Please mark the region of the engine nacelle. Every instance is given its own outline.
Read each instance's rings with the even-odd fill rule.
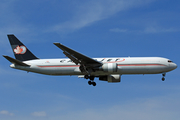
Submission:
[[[117,64],[118,63],[107,63],[103,64],[101,68],[102,68],[103,71],[108,72],[117,72],[118,69]]]
[[[109,75],[107,76],[103,76],[99,77],[99,80],[103,81],[107,81],[112,83],[116,82],[120,82],[121,80],[121,75]]]

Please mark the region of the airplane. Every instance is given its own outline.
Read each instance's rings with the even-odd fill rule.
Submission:
[[[162,74],[162,82],[163,80],[164,82],[166,73],[173,70],[177,68],[177,65],[170,60],[166,58],[158,57],[120,57],[98,58],[91,58],[76,51],[66,46],[59,43],[54,43],[57,47],[61,49],[66,56],[69,58],[51,59],[41,59],[35,56],[15,35],[11,34],[7,35],[11,46],[15,57],[16,59],[13,58],[8,56],[3,55],[4,59],[5,58],[12,63],[10,66],[12,68],[22,70],[29,72],[32,72],[47,75],[68,75],[72,76],[73,75],[77,76],[81,78],[89,79],[88,84],[91,85],[96,86],[96,82],[94,82],[95,77],[99,78],[99,80],[104,81],[106,81],[110,83],[116,83],[121,81],[121,76],[123,75],[136,74]]]

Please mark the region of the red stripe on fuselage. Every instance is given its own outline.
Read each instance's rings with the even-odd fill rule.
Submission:
[[[166,65],[160,64],[118,64],[118,66],[164,66]]]
[[[40,67],[44,67],[42,68],[47,67],[79,67],[79,65],[61,65],[63,66],[57,65],[58,66],[55,65],[53,66],[37,66]]]

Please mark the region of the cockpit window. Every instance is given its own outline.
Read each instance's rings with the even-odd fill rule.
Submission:
[[[172,63],[172,61],[170,60],[167,61],[170,63]]]

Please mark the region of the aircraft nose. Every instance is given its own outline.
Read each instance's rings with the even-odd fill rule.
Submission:
[[[175,70],[177,68],[177,64],[175,64]]]
[[[176,69],[177,67],[178,66],[174,63],[171,65],[172,69]]]

